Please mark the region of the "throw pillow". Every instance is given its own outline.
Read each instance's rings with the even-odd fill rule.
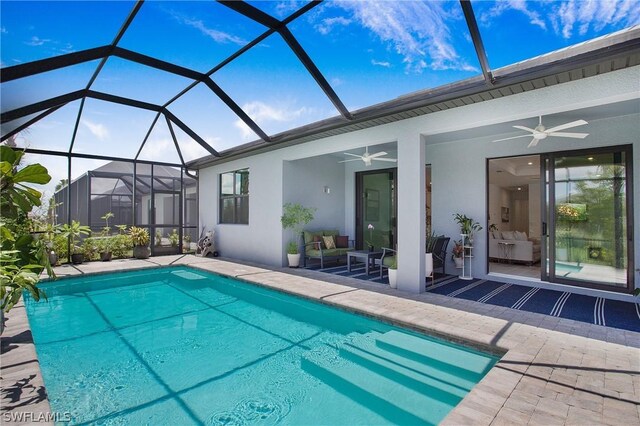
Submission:
[[[526,233],[518,231],[516,231],[514,232],[515,240],[523,241],[526,241],[527,239]]]
[[[323,239],[323,237],[317,235],[313,237],[313,241],[314,243],[312,247],[315,250],[323,249],[326,248]],[[314,244],[316,243],[321,243],[319,244]]]
[[[337,236],[336,239],[336,248],[348,248],[349,244],[349,240],[348,236]]]
[[[515,236],[513,231],[503,231],[502,234],[502,238],[506,240],[515,240]]]
[[[324,243],[327,249],[335,249],[336,247],[334,236],[323,236]]]

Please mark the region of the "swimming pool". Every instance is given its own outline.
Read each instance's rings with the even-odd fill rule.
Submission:
[[[323,305],[184,266],[68,279],[43,285],[49,300],[36,303],[26,295],[25,302],[45,383],[53,412],[71,412],[72,423],[165,424],[437,424],[495,364],[497,357]]]

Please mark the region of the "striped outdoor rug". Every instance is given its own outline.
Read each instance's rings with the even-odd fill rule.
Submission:
[[[427,280],[427,292],[526,311],[539,313],[556,317],[570,319],[593,324],[640,332],[640,303],[625,302],[566,292],[485,280],[461,280],[457,276],[441,275],[436,275],[435,285],[431,285],[431,280]],[[358,264],[349,272],[346,265],[334,265],[321,269],[317,266],[309,266],[308,269],[349,277],[360,279],[381,284],[388,285],[387,275],[380,279],[378,270],[372,271],[370,275],[366,275],[364,265]]]

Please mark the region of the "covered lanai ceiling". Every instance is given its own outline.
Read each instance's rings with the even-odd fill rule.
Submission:
[[[156,1],[2,2],[1,35],[2,46],[1,93],[2,139],[34,152],[180,163],[208,157],[196,165],[258,149],[402,118],[461,104],[518,92],[513,86],[582,68],[599,65],[602,61],[611,61],[610,70],[637,64],[640,5],[632,0],[606,2],[416,1],[335,1]],[[569,51],[548,53],[569,47]],[[599,37],[591,43],[575,45]]]

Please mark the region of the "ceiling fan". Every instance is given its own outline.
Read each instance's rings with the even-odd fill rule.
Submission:
[[[364,162],[366,166],[370,166],[372,163],[372,161],[397,162],[397,159],[393,158],[379,158],[388,154],[383,151],[372,154],[369,154],[368,147],[365,147],[365,151],[363,155],[358,155],[345,152],[344,155],[352,156],[353,157],[358,157],[356,158],[340,161],[338,163],[344,163],[354,161],[358,161],[360,160]]]
[[[492,142],[497,142],[519,138],[534,136],[527,148],[535,147],[539,141],[544,139],[549,136],[582,139],[589,135],[588,133],[580,133],[562,132],[560,131],[588,124],[588,122],[584,120],[579,120],[568,123],[547,129],[542,124],[542,118],[540,115],[538,126],[533,129],[523,126],[513,126],[514,128],[531,132],[528,134],[495,140]]]

